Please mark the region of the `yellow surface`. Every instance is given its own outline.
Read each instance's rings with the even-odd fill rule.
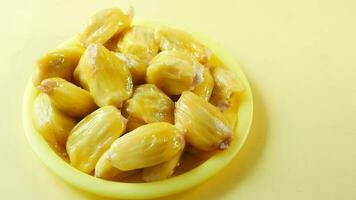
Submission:
[[[147,19],[185,26],[203,33],[227,49],[241,64],[252,85],[255,103],[255,119],[249,139],[239,155],[227,168],[204,184],[184,193],[166,199],[239,199],[243,200],[258,199],[329,199],[356,200],[356,64],[356,2],[352,0],[308,0],[292,1],[270,0],[232,1],[192,1],[188,0],[172,1],[155,0],[145,1],[58,1],[21,0],[21,1],[2,1],[0,9],[0,86],[1,96],[0,101],[2,116],[0,122],[1,134],[0,157],[0,199],[49,199],[53,200],[74,199],[103,199],[79,191],[69,186],[54,175],[40,162],[26,141],[21,122],[21,100],[31,69],[31,64],[44,52],[52,48],[68,37],[76,33],[87,17],[97,10],[108,7],[134,5],[138,19]]]

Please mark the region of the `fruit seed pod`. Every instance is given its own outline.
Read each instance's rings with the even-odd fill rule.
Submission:
[[[102,10],[93,15],[88,22],[81,33],[79,35],[79,39],[83,45],[87,47],[90,43],[98,43],[103,44],[116,34],[118,34],[122,31],[130,26],[132,17],[128,14],[126,14],[118,8],[113,8],[109,9]]]
[[[128,176],[130,176],[137,172],[137,170],[126,171],[122,171],[112,166],[107,158],[108,151],[106,151],[100,158],[97,163],[95,167],[95,174],[94,172],[95,177],[111,180],[119,180]]]
[[[101,106],[113,105],[117,107],[121,107],[124,100],[128,99],[132,95],[133,85],[131,75],[129,70],[125,63],[121,60],[113,53],[108,50],[100,44],[90,44],[81,58],[75,73],[81,84],[83,86],[89,90],[97,105]]]
[[[55,106],[60,110],[66,114],[73,117],[80,118],[85,116],[94,111],[97,107],[94,101],[89,92],[63,79],[59,78],[50,78],[42,81],[41,84],[37,88],[48,95]]]
[[[174,119],[174,102],[166,95],[153,84],[145,84],[137,87],[134,92],[133,96],[126,102],[125,106],[125,110],[129,115],[146,123],[149,123],[163,121],[173,123]]]
[[[32,121],[35,128],[44,138],[52,148],[56,150],[57,152],[62,153],[64,149],[63,147],[65,144],[68,136],[71,130],[75,125],[76,121],[60,112],[57,108],[55,108],[47,94],[43,93],[39,93],[34,101],[32,111]]]
[[[242,84],[233,72],[226,68],[219,67],[212,69],[212,73],[214,80],[214,87],[210,101],[212,104],[218,107],[222,110],[223,110],[229,107],[231,103],[230,100],[231,96],[235,93],[238,94],[243,92],[244,88]]]
[[[202,81],[198,84],[197,84],[195,88],[192,92],[193,92],[207,101],[209,101],[210,98],[214,87],[214,80],[210,72],[209,68],[205,67],[203,70],[203,72]]]
[[[229,124],[232,129],[235,130],[237,124],[238,118],[238,111],[241,97],[239,93],[233,93],[229,100],[229,102],[230,106],[224,109],[222,112]]]
[[[84,50],[83,48],[75,46],[67,46],[67,47],[56,49],[49,52],[42,57],[37,61],[37,65],[35,66],[33,75],[32,80],[34,86],[38,86],[41,82],[43,80],[47,78],[55,77],[59,77],[69,81],[71,81],[73,76],[73,72],[75,69]]]
[[[196,58],[199,62],[203,64],[207,63],[211,54],[210,50],[208,48],[197,41],[189,34],[183,31],[167,27],[162,26],[162,27],[157,28],[156,33],[155,31],[156,39],[160,44],[160,48],[162,51],[167,50],[181,50],[186,52],[190,54]]]
[[[180,95],[184,91],[189,90],[193,90],[197,84],[199,84],[202,79],[203,70],[203,66],[198,62],[194,58],[188,54],[182,51],[161,51],[157,56],[153,58],[149,65],[147,69],[146,77],[146,81],[149,83],[154,84],[164,92],[169,95]]]
[[[67,152],[70,159],[71,165],[82,171],[86,173],[91,173],[94,169],[97,162],[104,152],[109,148],[113,141],[119,137],[123,133],[125,129],[126,119],[122,116],[120,112],[116,107],[112,106],[107,106],[100,108],[87,116],[78,123],[72,130],[68,138],[66,146]]]
[[[179,166],[180,157],[181,157],[183,151],[181,152],[180,152],[171,159],[167,161],[151,167],[145,168],[143,169],[142,174],[142,179],[147,182],[157,181],[166,179],[172,176],[176,167]]]
[[[113,166],[123,171],[125,171],[142,168],[153,166],[171,159],[179,152],[183,149],[185,144],[183,136],[179,130],[174,126],[166,122],[156,122],[154,123],[146,124],[124,135],[118,139],[111,145],[108,155],[108,159]]]
[[[117,45],[120,52],[122,52],[125,54],[129,54],[136,55],[136,56],[147,64],[148,64],[153,57],[157,55],[159,49],[159,45],[155,38],[154,31],[152,28],[144,26],[136,26],[138,25],[131,27],[123,36],[119,41]]]
[[[208,151],[216,149],[226,149],[232,137],[233,133],[227,121],[219,109],[195,94],[188,91],[182,93],[180,99],[176,102],[175,117],[175,124],[178,129],[185,133],[185,137],[186,141],[194,147],[198,149]]]
[[[118,52],[114,53],[118,56],[118,58],[122,60],[128,67],[130,71],[132,78],[133,83],[137,85],[138,84],[143,83],[145,78],[146,72],[148,65],[136,56],[135,55],[127,54],[123,54]]]

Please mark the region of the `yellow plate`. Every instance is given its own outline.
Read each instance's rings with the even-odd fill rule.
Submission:
[[[108,181],[96,178],[90,175],[83,173],[72,167],[55,154],[42,137],[34,128],[31,121],[31,110],[34,99],[37,93],[30,80],[27,86],[23,99],[22,118],[25,131],[28,140],[31,146],[40,159],[56,174],[68,183],[82,190],[99,195],[112,198],[133,199],[138,199],[155,198],[174,194],[191,188],[205,181],[224,168],[234,157],[242,147],[248,135],[252,120],[253,108],[252,93],[247,79],[236,61],[229,54],[212,42],[201,35],[197,34],[192,35],[213,51],[221,61],[235,72],[245,87],[244,93],[241,99],[238,116],[238,125],[235,131],[234,139],[228,149],[213,156],[197,167],[183,174],[161,181],[149,183],[127,183]]]

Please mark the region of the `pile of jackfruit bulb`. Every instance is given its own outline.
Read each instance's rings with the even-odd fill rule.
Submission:
[[[238,106],[243,90],[242,84],[235,76],[209,49],[186,32],[163,26],[131,25],[133,14],[132,9],[125,13],[117,8],[98,11],[88,22],[78,36],[47,53],[38,60],[32,78],[38,94],[34,101],[32,111],[32,119],[35,129],[40,133],[55,152],[71,165],[81,171],[99,178],[119,181],[123,178],[140,172],[141,181],[157,181],[173,176],[183,154],[191,152],[198,155],[205,152],[215,152],[226,149],[232,140],[238,113]]]

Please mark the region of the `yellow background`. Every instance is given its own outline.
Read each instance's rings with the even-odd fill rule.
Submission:
[[[0,115],[0,199],[43,199],[60,200],[103,199],[77,190],[66,184],[52,174],[37,158],[26,141],[21,122],[21,100],[26,83],[31,73],[32,65],[38,57],[78,31],[88,17],[99,9],[117,6],[126,8],[130,5],[134,6],[136,11],[136,19],[166,22],[189,28],[204,34],[228,50],[240,63],[250,81],[254,94],[255,112],[254,123],[248,140],[243,149],[228,167],[204,184],[178,195],[164,199],[228,199],[252,200],[257,199],[293,199],[356,200],[356,0],[300,0],[296,1],[274,0],[251,0],[247,1],[219,0],[190,0],[168,1],[161,0],[139,1],[99,1],[29,0],[7,1],[1,0],[0,13]]]

